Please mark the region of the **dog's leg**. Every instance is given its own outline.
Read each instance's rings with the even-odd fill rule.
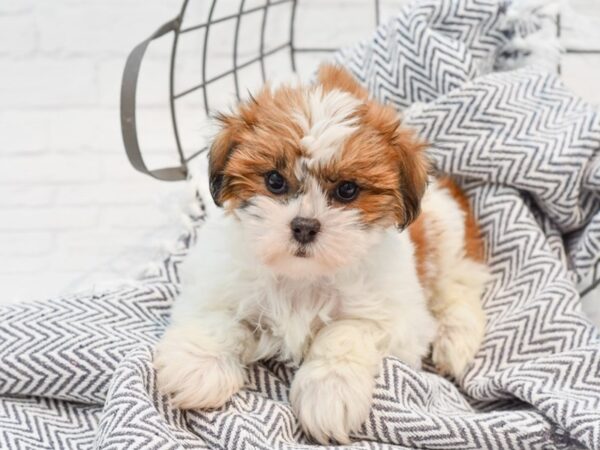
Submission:
[[[207,409],[220,407],[244,386],[245,378],[245,369],[243,363],[243,355],[253,339],[248,329],[223,314],[208,313],[202,319],[182,321],[171,325],[166,331],[156,349],[154,363],[157,373],[157,384],[160,391],[172,395],[171,400],[175,407],[186,409],[199,408]]]
[[[488,269],[484,264],[468,259],[464,259],[456,264],[453,269],[440,274],[430,301],[430,308],[438,321],[438,332],[433,344],[432,360],[440,372],[456,377],[461,376],[467,366],[474,358],[484,338],[486,319],[481,303],[481,299],[485,284],[489,277]]]
[[[375,377],[379,368],[383,351],[382,346],[387,341],[385,332],[374,322],[357,320],[341,320],[325,327],[316,336],[302,365],[294,378],[291,389],[290,398],[294,410],[304,430],[319,442],[325,444],[332,438],[341,443],[348,443],[350,432],[357,431],[366,420],[370,410]]]

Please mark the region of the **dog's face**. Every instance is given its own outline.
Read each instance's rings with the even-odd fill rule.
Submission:
[[[276,90],[265,88],[254,98],[238,107],[234,114],[220,116],[221,128],[212,145],[210,156],[210,175],[211,191],[217,204],[222,205],[239,219],[258,260],[270,267],[275,273],[297,278],[328,275],[359,260],[378,239],[384,229],[394,226],[405,227],[418,215],[420,200],[426,187],[427,165],[422,150],[423,145],[408,131],[401,128],[396,111],[369,100],[367,94],[346,71],[335,66],[325,66],[319,71],[318,80],[314,85],[302,87],[282,87]]]

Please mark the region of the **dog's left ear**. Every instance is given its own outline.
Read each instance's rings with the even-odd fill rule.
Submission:
[[[398,187],[396,191],[396,205],[394,209],[395,220],[399,228],[403,229],[410,225],[419,215],[421,200],[425,192],[427,185],[430,165],[425,153],[426,144],[409,128],[402,125],[400,116],[396,110],[391,107],[382,105],[374,101],[366,101],[363,107],[362,114],[362,120],[377,130],[380,135],[389,146],[389,152],[398,173]]]

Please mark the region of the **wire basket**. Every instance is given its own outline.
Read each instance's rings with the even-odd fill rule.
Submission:
[[[289,73],[297,72],[299,59],[306,55],[322,55],[336,51],[336,46],[303,45],[297,37],[298,0],[238,0],[237,4],[231,2],[184,0],[179,14],[173,19],[160,26],[149,38],[137,45],[129,55],[123,75],[121,94],[121,121],[123,138],[128,158],[134,168],[141,172],[163,181],[176,181],[187,178],[189,161],[207,149],[204,148],[187,148],[182,139],[182,130],[179,113],[179,104],[191,95],[200,95],[200,107],[208,116],[215,108],[215,99],[225,96],[239,99],[251,83],[240,73],[246,69],[257,68],[259,75],[259,85],[271,78],[269,61],[278,58],[276,68],[285,67]],[[136,96],[140,70],[144,56],[151,42],[173,32],[169,69],[169,97],[171,121],[180,164],[175,167],[152,169],[148,168],[143,158],[139,143],[136,122]],[[199,82],[184,86],[178,86],[177,71],[182,63],[180,48],[182,39],[191,34],[201,34]],[[218,36],[216,28],[228,24],[232,33],[228,66],[211,71],[211,48],[220,43],[223,33]],[[362,17],[369,30],[379,24],[381,0],[366,0],[364,6],[368,15]],[[254,49],[241,49],[244,43],[243,22],[252,20],[258,38]],[[226,79],[230,80],[233,89],[226,93],[218,92],[217,84]],[[269,34],[269,27],[279,29],[279,43]],[[203,13],[206,18],[194,24],[190,19],[200,17]],[[229,10],[217,12],[219,5],[229,5]],[[198,11],[192,10],[199,5],[206,6]],[[193,56],[198,60],[198,53]]]
[[[198,100],[196,106],[208,116],[219,104],[218,100],[226,97],[239,100],[247,87],[252,85],[241,73],[248,69],[257,69],[258,75],[254,77],[255,86],[263,83],[272,76],[271,67],[284,68],[289,73],[297,72],[305,63],[301,57],[312,55],[313,67],[324,54],[334,52],[342,42],[331,43],[341,25],[354,34],[348,42],[355,42],[361,27],[356,24],[339,24],[333,20],[326,44],[310,42],[306,44],[301,38],[304,34],[297,24],[300,8],[309,0],[252,0],[218,1],[184,0],[178,15],[158,28],[150,37],[136,46],[129,55],[124,72],[121,90],[121,122],[123,138],[127,155],[134,168],[143,173],[162,181],[179,181],[187,178],[189,161],[205,151],[206,147],[196,148],[185,145],[182,138],[182,127],[179,114],[179,104],[194,94]],[[145,54],[151,42],[170,33],[173,34],[170,53],[168,93],[170,114],[176,149],[179,157],[179,165],[172,167],[149,169],[145,162],[140,149],[136,120],[136,96],[141,66]],[[199,80],[188,84],[178,83],[177,75],[183,61],[181,48],[183,38],[193,35],[201,35],[201,43],[191,58],[201,61],[198,72]],[[379,24],[383,6],[397,7],[399,1],[365,0],[360,21],[363,31],[368,32]],[[211,49],[221,42],[225,33],[217,28],[224,25],[230,26],[228,35],[231,40],[224,56],[225,64],[219,66],[211,55]],[[600,262],[579,288],[582,296],[590,293],[600,285]],[[254,44],[247,45],[246,35],[242,30],[246,22],[250,22],[250,34],[256,38]],[[565,53],[577,53],[600,54],[600,50],[563,49]],[[218,85],[224,80],[230,81],[230,88],[226,92]],[[268,31],[274,27],[279,29],[279,39],[275,39]],[[561,36],[561,21],[558,15],[556,21],[557,37]],[[312,0],[323,10],[327,2]],[[227,5],[229,9],[219,11],[219,6]],[[271,59],[279,58],[276,64],[270,64]],[[341,8],[340,4],[332,4],[333,8]]]

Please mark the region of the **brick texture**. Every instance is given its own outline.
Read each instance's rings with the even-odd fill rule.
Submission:
[[[0,5],[0,284],[3,290],[0,302],[45,297],[94,285],[101,280],[128,275],[156,256],[161,243],[179,233],[178,216],[185,189],[183,184],[158,182],[135,172],[128,164],[122,147],[119,118],[119,94],[123,65],[130,50],[159,26],[177,14],[181,0],[1,0]],[[143,65],[138,94],[140,141],[150,164],[176,163],[168,106],[168,58],[171,40],[166,36],[151,46]],[[339,45],[358,40],[372,30],[374,23],[373,3],[368,0],[303,0],[299,5],[296,36],[298,45]],[[600,59],[570,57],[564,71],[568,83],[584,96],[599,102],[600,92],[595,86],[600,72]],[[178,87],[189,87],[200,80],[202,33],[189,33],[181,43],[181,59],[177,74]],[[180,120],[186,131],[182,137],[188,149],[202,147],[206,130],[197,94],[182,102]],[[231,68],[232,33],[225,25],[212,29],[209,75]],[[267,44],[276,45],[288,39],[286,8],[276,7],[269,13]],[[257,49],[261,13],[245,20],[240,31],[250,33],[239,48],[241,63]],[[216,105],[232,104],[233,80],[226,80],[211,93]],[[201,23],[210,2],[191,2],[186,25]],[[267,67],[269,76],[278,76],[289,71],[289,58],[271,59]],[[214,15],[219,16],[237,11],[238,1],[221,0]],[[309,75],[317,61],[313,56],[298,57],[300,73]],[[383,17],[398,7],[403,0],[383,0]],[[576,0],[576,8],[597,11],[595,0]],[[244,73],[249,85],[259,82],[258,71]],[[246,0],[246,8],[264,4],[264,0]]]

